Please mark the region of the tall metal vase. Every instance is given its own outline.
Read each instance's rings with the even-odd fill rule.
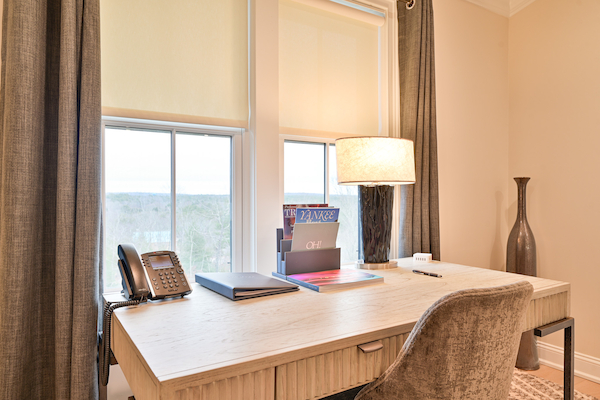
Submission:
[[[518,188],[518,209],[517,218],[508,238],[506,268],[507,272],[523,274],[533,276],[537,276],[536,265],[536,245],[533,233],[527,221],[526,208],[526,186],[530,178],[528,177],[515,177]],[[535,370],[539,369],[539,360],[537,348],[537,341],[533,330],[522,333],[521,341],[516,363],[516,367],[525,370]]]

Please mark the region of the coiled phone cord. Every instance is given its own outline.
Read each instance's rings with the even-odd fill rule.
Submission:
[[[110,343],[111,321],[112,313],[118,308],[140,304],[144,299],[139,300],[133,300],[114,303],[107,302],[104,307],[103,320],[103,331],[100,340],[100,342],[102,349],[99,349],[99,363],[101,384],[104,386],[108,385],[110,358]]]

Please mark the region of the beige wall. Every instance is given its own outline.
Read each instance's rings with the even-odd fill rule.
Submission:
[[[600,157],[596,154],[600,148],[600,37],[600,3],[596,0],[579,0],[566,7],[560,0],[538,0],[508,19],[462,0],[434,0],[435,28],[442,260],[494,269],[504,269],[507,236],[516,218],[517,192],[513,176],[528,176],[532,178],[528,186],[528,216],[537,244],[538,276],[572,283],[572,315],[577,319],[576,351],[600,359],[600,312],[595,309],[600,302],[600,262],[591,257],[600,237],[600,208],[596,205],[600,196]],[[555,334],[543,340],[562,347],[561,334]]]
[[[437,130],[438,134],[441,234],[441,256],[443,261],[495,269],[504,270],[507,233],[508,229],[506,213],[508,194],[507,178],[508,160],[508,19],[462,0],[434,0],[437,107]]]
[[[528,218],[537,242],[538,276],[572,282],[572,314],[576,320],[576,351],[595,357],[600,358],[600,264],[594,251],[600,247],[600,176],[600,72],[600,2],[596,0],[576,0],[567,5],[561,0],[538,0],[510,18],[509,33],[510,108],[509,162],[508,177],[521,176],[533,177],[528,186]],[[516,211],[516,190],[509,191],[509,218],[514,218]],[[560,335],[552,335],[550,343],[561,345]]]

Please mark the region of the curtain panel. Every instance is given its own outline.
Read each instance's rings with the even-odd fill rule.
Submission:
[[[399,257],[410,257],[416,252],[432,253],[433,259],[440,260],[439,206],[437,148],[435,83],[434,37],[432,0],[416,0],[413,9],[407,9],[403,1],[398,1],[399,34],[400,112],[401,137],[415,141],[416,185],[402,185],[401,190],[399,250]]]
[[[0,355],[0,399],[97,399],[96,347],[99,286],[99,271],[101,140],[99,0],[3,0],[2,61],[0,105],[0,275]]]

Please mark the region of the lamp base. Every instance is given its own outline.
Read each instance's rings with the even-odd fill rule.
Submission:
[[[359,258],[364,260],[365,264],[386,264],[390,258],[390,246],[393,214],[394,186],[384,185],[377,185],[375,186],[359,186],[359,236],[361,240],[359,242]]]
[[[358,263],[356,264],[358,269],[376,270],[381,269],[390,269],[399,267],[397,261],[387,261],[389,262],[381,263]]]

